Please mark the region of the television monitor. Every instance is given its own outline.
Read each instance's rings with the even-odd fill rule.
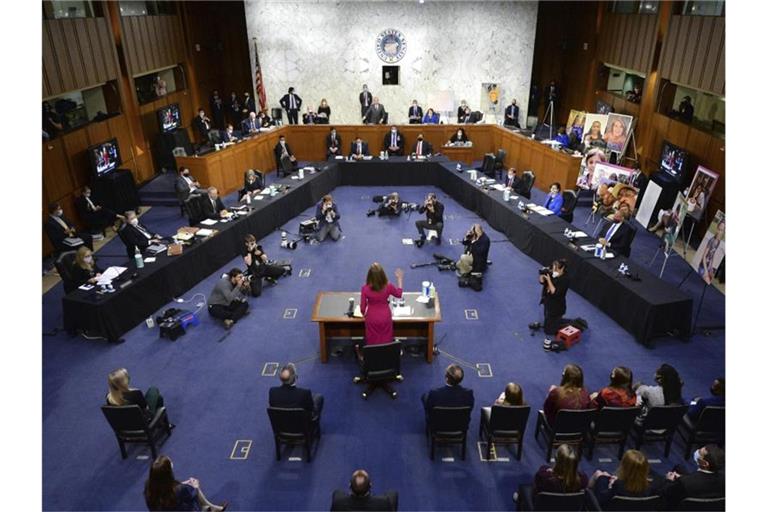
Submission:
[[[685,150],[664,140],[662,147],[660,159],[660,166],[662,171],[675,181],[680,182],[684,177],[688,161],[688,154]]]
[[[173,132],[175,130],[181,127],[181,112],[178,104],[174,103],[158,110],[157,113],[160,130],[163,133]]]
[[[117,140],[114,139],[88,148],[88,152],[94,173],[98,177],[108,174],[116,169],[122,163],[121,160]]]

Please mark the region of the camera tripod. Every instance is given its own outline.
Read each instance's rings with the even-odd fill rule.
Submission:
[[[540,124],[540,128],[547,126],[549,127],[549,135],[548,139],[551,140],[553,136],[553,129],[554,103],[554,99],[550,96],[547,107],[544,114],[542,123]],[[549,123],[546,122],[548,119]]]

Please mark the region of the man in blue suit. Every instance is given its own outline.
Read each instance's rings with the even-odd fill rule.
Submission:
[[[279,386],[270,388],[269,393],[269,403],[270,407],[286,408],[300,408],[312,412],[312,420],[318,423],[323,408],[324,398],[322,395],[313,393],[308,389],[297,387],[296,384],[298,377],[295,366],[291,363],[287,363],[281,370],[279,377],[282,384]]]
[[[474,396],[472,390],[465,388],[460,385],[464,376],[464,372],[460,365],[456,364],[452,364],[447,367],[445,375],[446,382],[445,386],[433,389],[422,396],[422,401],[427,415],[433,407],[462,407],[469,406],[471,409],[474,405]]]

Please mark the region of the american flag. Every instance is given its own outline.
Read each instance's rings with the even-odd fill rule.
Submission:
[[[255,93],[259,100],[260,110],[265,110],[267,106],[267,101],[258,54],[258,51],[255,39],[254,40],[254,71]]]

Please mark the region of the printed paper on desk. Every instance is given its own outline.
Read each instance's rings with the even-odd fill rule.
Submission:
[[[373,158],[373,156],[372,156],[368,155],[370,156],[365,156],[364,155],[363,160],[369,161],[367,160],[372,160]]]
[[[585,232],[579,231],[572,233],[573,238],[579,239],[577,238],[583,238],[588,236]]]
[[[122,273],[126,270],[126,267],[111,266],[113,267],[109,267],[102,273],[97,282],[98,285],[104,285],[109,284]]]
[[[413,313],[413,308],[410,306],[397,306],[393,308],[393,317],[400,317],[411,316]]]
[[[588,244],[586,245],[581,245],[580,248],[585,251],[590,252],[595,250],[595,244]]]
[[[502,191],[504,191],[506,187],[500,184],[494,184],[492,188],[498,191],[504,192]]]
[[[338,160],[343,160],[344,158],[344,156],[342,155],[339,155],[335,156],[335,159]]]
[[[146,259],[145,257],[143,261],[146,263],[153,263],[156,261],[156,257],[147,257]]]
[[[196,236],[206,237],[211,235],[213,232],[213,230],[209,229],[201,229],[196,232]]]
[[[363,315],[361,311],[360,304],[356,305],[353,315],[356,318],[363,318]]]
[[[94,287],[94,285],[86,284],[84,284],[78,287],[80,290],[87,291],[92,290]]]
[[[211,219],[206,219],[200,222],[201,225],[210,226],[215,225],[217,222],[217,220]]]

